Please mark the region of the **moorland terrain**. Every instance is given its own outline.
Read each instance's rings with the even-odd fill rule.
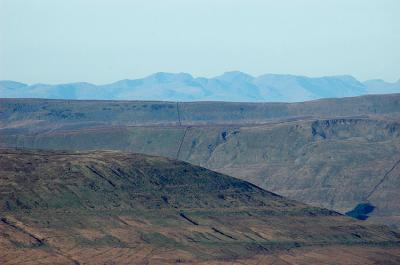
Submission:
[[[113,151],[70,152],[54,151],[33,151],[9,149],[0,149],[0,264],[7,264],[256,264],[400,264],[400,234],[387,227],[357,220],[330,210],[311,206],[288,199],[267,191],[247,182],[180,161],[159,157]]]
[[[337,99],[328,99],[299,103],[277,103],[175,102],[48,100],[40,99],[0,99],[0,146],[7,148],[60,149],[67,150],[118,150],[163,156],[182,160],[248,181],[263,188],[295,200],[349,214],[359,219],[365,219],[397,227],[400,223],[400,177],[400,94],[390,94]]]

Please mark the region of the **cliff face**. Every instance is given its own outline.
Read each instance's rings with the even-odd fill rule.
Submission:
[[[374,209],[365,216],[373,221],[398,226],[400,213],[398,204],[400,191],[399,175],[400,145],[400,100],[399,94],[316,101],[292,104],[276,103],[185,103],[98,101],[7,100],[1,106],[0,146],[6,147],[79,150],[108,149],[130,151],[176,158],[249,181],[261,187],[293,199],[345,213],[354,209],[357,205],[369,203]]]
[[[73,264],[125,263],[150,264],[184,263],[197,264],[230,264],[234,262],[250,264],[274,264],[284,261],[288,264],[317,264],[335,261],[340,264],[362,263],[367,264],[379,263],[394,264],[400,262],[399,234],[385,227],[361,222],[326,209],[313,207],[287,199],[257,187],[247,182],[183,162],[165,158],[111,151],[70,152],[13,150],[1,149],[0,154],[0,247],[2,264],[14,263]],[[346,253],[339,259],[332,254],[338,251]]]

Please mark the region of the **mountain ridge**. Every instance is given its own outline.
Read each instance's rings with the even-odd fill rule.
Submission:
[[[350,75],[340,75],[316,77],[310,77],[298,75],[280,74],[266,74],[254,76],[238,71],[230,71],[218,76],[208,78],[202,77],[195,77],[187,73],[175,73],[159,72],[139,79],[125,79],[107,84],[97,85],[86,82],[79,82],[59,84],[27,84],[6,80],[0,81],[0,97],[7,98],[40,98],[59,99],[138,100],[185,101],[224,101],[247,102],[296,102],[326,98],[334,98],[365,95],[370,94],[380,94],[400,92],[400,82],[391,83],[380,80],[369,80],[362,83]]]

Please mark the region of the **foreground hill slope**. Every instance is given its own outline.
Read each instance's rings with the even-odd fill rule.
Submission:
[[[325,209],[313,207],[287,199],[259,188],[247,182],[179,161],[158,157],[109,151],[84,152],[34,151],[1,149],[0,154],[0,263],[5,264],[134,264],[164,264],[168,263],[213,264],[310,264],[372,264],[398,264],[400,260],[400,235],[383,226],[364,223]],[[343,255],[337,256],[339,250]]]

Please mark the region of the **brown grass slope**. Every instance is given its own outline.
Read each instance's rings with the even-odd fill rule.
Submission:
[[[25,99],[0,99],[0,147],[82,150],[114,149],[176,158],[249,181],[263,188],[299,201],[345,213],[359,205],[370,204],[375,208],[368,215],[370,220],[396,227],[400,227],[400,114],[400,94],[391,94],[338,99],[330,99],[299,103],[251,103],[197,102],[191,103],[124,101],[84,101]]]
[[[224,102],[168,102],[146,101],[107,101],[85,100],[60,100],[38,99],[0,99],[0,127],[2,133],[29,132],[39,132],[51,129],[68,129],[93,128],[105,126],[142,126],[167,125],[171,126],[180,125],[188,126],[205,125],[233,125],[258,124],[273,121],[313,118],[324,118],[391,114],[400,112],[400,94],[390,94],[386,95],[373,95],[335,99],[326,99],[296,103],[246,103]]]
[[[25,135],[1,135],[0,144],[5,147],[79,150],[108,149],[138,152],[154,155],[159,155],[176,158],[249,181],[261,187],[293,199],[345,213],[360,203],[371,203],[375,208],[369,218],[378,222],[398,226],[400,213],[400,167],[398,163],[400,156],[400,127],[398,122],[371,118],[342,118],[325,120],[305,120],[253,126],[238,126],[154,127],[113,127],[90,129],[82,129],[74,131],[54,131],[46,133]]]
[[[325,264],[398,264],[400,260],[400,235],[383,226],[357,221],[329,210],[313,207],[287,199],[259,188],[247,182],[180,161],[159,157],[110,151],[78,152],[33,151],[2,149],[0,153],[0,264],[166,264],[170,263],[205,264]]]

